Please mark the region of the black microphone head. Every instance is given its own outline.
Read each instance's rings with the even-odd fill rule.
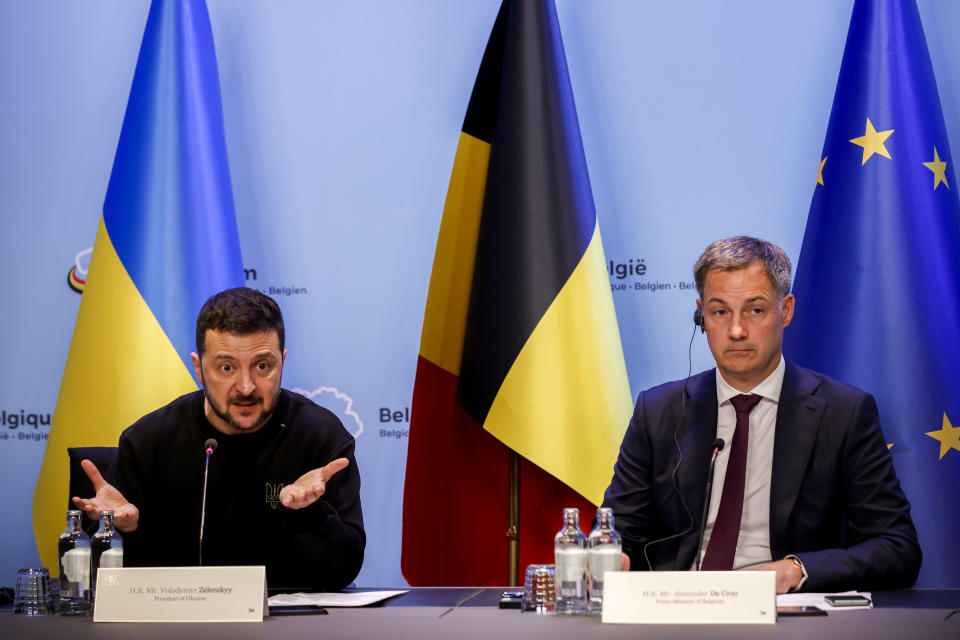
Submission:
[[[205,441],[204,445],[204,449],[211,453],[215,451],[218,447],[218,443],[216,439],[210,438]]]
[[[715,440],[713,444],[713,448],[718,452],[722,451],[723,450],[725,445],[725,441],[720,438],[715,439]]]

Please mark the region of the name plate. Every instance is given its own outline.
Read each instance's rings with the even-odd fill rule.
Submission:
[[[266,591],[265,566],[211,566],[207,567],[176,567],[102,568],[98,571],[93,622],[262,622],[265,609]]]
[[[602,623],[665,624],[774,624],[776,619],[776,596],[775,571],[684,572],[608,572],[604,573]]]

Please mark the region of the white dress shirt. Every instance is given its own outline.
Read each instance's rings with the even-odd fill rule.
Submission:
[[[786,363],[781,355],[780,364],[766,379],[749,392],[741,392],[730,386],[717,369],[716,373],[718,410],[717,437],[724,440],[725,446],[717,458],[709,511],[701,554],[705,553],[718,512],[736,423],[736,413],[730,399],[743,393],[759,395],[763,397],[749,414],[749,435],[743,509],[733,568],[737,569],[772,561],[769,533],[771,480],[777,412]]]

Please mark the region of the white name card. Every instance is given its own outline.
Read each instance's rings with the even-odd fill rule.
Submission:
[[[265,611],[266,585],[264,566],[212,566],[208,567],[179,567],[99,568],[97,578],[94,612],[94,622],[261,622]]]
[[[685,572],[608,572],[604,573],[602,623],[693,624],[771,624],[776,622],[776,600],[775,571],[728,571]]]

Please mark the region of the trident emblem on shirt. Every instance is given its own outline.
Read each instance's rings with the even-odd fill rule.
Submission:
[[[277,509],[280,506],[279,495],[284,485],[282,482],[273,483],[267,482],[265,483],[266,493],[265,500],[273,509]]]

